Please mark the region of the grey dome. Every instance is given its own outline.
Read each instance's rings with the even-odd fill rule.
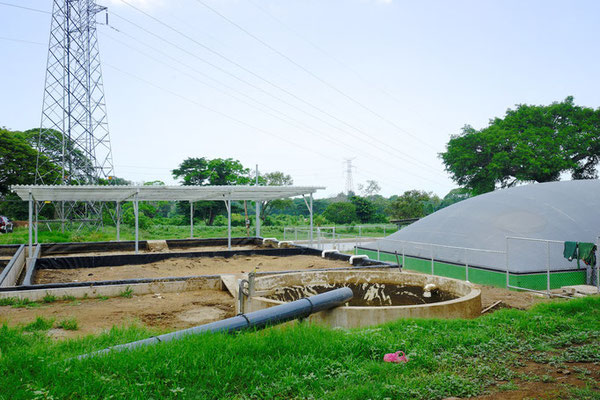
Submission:
[[[436,259],[463,264],[467,261],[471,264],[500,269],[506,269],[506,258],[504,254],[446,248],[440,246],[452,246],[464,248],[490,250],[504,253],[507,246],[506,236],[562,241],[595,242],[600,232],[600,180],[575,180],[525,185],[491,192],[465,200],[436,212],[385,238],[364,247],[389,252],[400,252],[403,245],[406,254],[429,258],[433,249]],[[531,271],[540,269],[540,265],[546,262],[546,243],[510,239],[509,262],[512,269]],[[549,243],[552,269],[570,269],[575,267],[562,257],[563,243]],[[442,245],[432,247],[425,244]],[[400,241],[418,242],[412,244]]]

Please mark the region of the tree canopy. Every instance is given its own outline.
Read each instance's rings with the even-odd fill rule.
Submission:
[[[547,106],[522,104],[507,111],[504,117],[492,119],[487,127],[477,130],[467,124],[459,135],[452,136],[446,147],[446,151],[440,154],[446,169],[451,175],[454,181],[478,194],[491,191],[498,187],[508,187],[524,181],[545,182],[559,180],[562,172],[569,172],[573,179],[597,178],[596,166],[600,160],[600,111],[575,105],[572,97],[568,97],[562,102],[556,102]]]

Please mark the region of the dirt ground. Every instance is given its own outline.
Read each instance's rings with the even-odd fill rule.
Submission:
[[[228,250],[227,246],[195,246],[197,247],[177,248],[167,249],[158,251],[154,251],[143,249],[138,250],[140,254],[161,253],[170,253],[175,252],[179,253],[192,252],[226,251]],[[114,251],[92,252],[82,252],[63,254],[54,254],[46,256],[42,254],[42,258],[78,257],[116,255],[134,254],[134,250],[130,251]],[[250,245],[232,245],[232,250],[249,250],[262,249],[267,248],[261,246],[248,244]]]
[[[558,400],[568,398],[578,398],[570,396],[567,392],[569,388],[583,388],[591,382],[596,385],[595,390],[599,390],[598,383],[600,380],[600,365],[593,363],[569,363],[565,365],[566,367],[537,363],[530,361],[524,361],[525,366],[516,371],[528,377],[543,377],[543,379],[515,379],[513,382],[518,388],[514,390],[505,391],[501,390],[502,384],[507,382],[499,382],[488,390],[492,393],[483,396],[479,396],[474,398],[480,400],[492,400],[497,399],[510,400],[533,399]]]
[[[149,327],[170,330],[184,329],[190,327],[228,318],[234,316],[235,308],[234,300],[226,291],[212,290],[201,290],[188,292],[140,295],[134,295],[130,298],[119,297],[104,299],[87,299],[68,301],[58,301],[48,304],[41,303],[39,307],[21,308],[15,308],[8,306],[0,306],[0,324],[5,323],[11,325],[26,324],[35,320],[38,316],[55,319],[56,324],[62,320],[76,318],[79,329],[73,331],[58,329],[49,330],[49,334],[58,339],[84,336],[88,334],[96,334],[108,329],[115,325],[128,325],[132,323],[140,323]]]
[[[326,259],[316,256],[289,256],[285,257],[273,256],[246,256],[238,255],[230,258],[217,257],[187,258],[174,258],[142,265],[129,265],[123,266],[74,269],[43,269],[37,271],[35,280],[37,284],[61,282],[82,282],[139,278],[150,278],[203,275],[246,273],[256,270],[258,272],[311,269],[322,268],[349,267],[348,262]]]
[[[502,302],[492,310],[496,310],[502,308],[513,308],[525,310],[540,302],[547,301],[545,297],[539,295],[531,292],[521,291],[521,292],[503,289],[491,286],[479,285],[474,285],[481,290],[482,309],[486,308],[498,301]]]

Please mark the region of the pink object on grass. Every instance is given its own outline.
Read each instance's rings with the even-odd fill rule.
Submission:
[[[404,352],[400,351],[398,351],[394,353],[389,353],[384,355],[384,362],[393,362],[395,363],[408,362],[408,360]],[[400,357],[400,353],[402,354]]]

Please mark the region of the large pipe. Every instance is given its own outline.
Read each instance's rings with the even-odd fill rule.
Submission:
[[[272,307],[203,325],[161,335],[125,344],[113,346],[99,351],[79,356],[78,360],[94,356],[106,354],[113,351],[117,352],[180,339],[189,335],[195,335],[205,333],[217,333],[221,332],[230,333],[249,328],[262,328],[300,318],[305,318],[314,313],[340,306],[352,299],[353,295],[351,288],[344,287],[306,298]]]

